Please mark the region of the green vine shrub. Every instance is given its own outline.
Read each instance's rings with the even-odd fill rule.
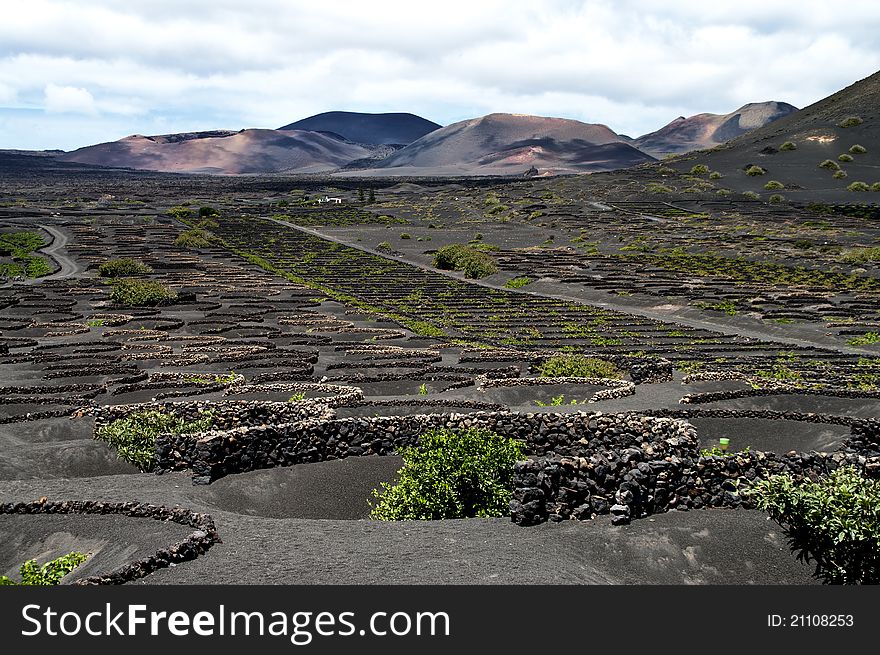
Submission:
[[[108,260],[102,263],[97,270],[100,277],[116,278],[147,274],[151,273],[153,269],[149,266],[137,260],[129,258],[122,258]]]
[[[539,365],[538,372],[541,377],[592,377],[620,379],[622,374],[611,361],[574,354],[559,354],[550,357]]]
[[[33,559],[26,561],[20,567],[21,582],[16,582],[5,576],[0,576],[0,586],[48,586],[60,584],[61,579],[86,560],[88,555],[78,552],[72,552],[48,562],[41,566]]]
[[[435,267],[445,270],[453,270],[463,272],[466,278],[477,279],[496,273],[498,269],[495,260],[488,254],[478,249],[462,244],[451,244],[438,249],[434,256],[433,263]]]
[[[178,416],[153,410],[131,414],[102,426],[96,431],[95,436],[117,450],[118,457],[145,471],[151,471],[155,463],[155,440],[159,434],[188,434],[210,430],[213,423],[213,416],[208,412],[202,412],[202,417],[193,421],[186,421]]]
[[[806,479],[798,483],[788,474],[774,476],[756,483],[748,493],[756,499],[759,508],[764,510],[781,525],[797,558],[806,563],[815,562],[815,575],[827,584],[880,584],[880,480],[872,480],[861,476],[856,468],[851,466],[840,468],[815,482]]]
[[[123,278],[114,282],[110,297],[111,301],[117,304],[133,306],[149,306],[170,304],[177,299],[177,293],[158,282],[133,279],[129,278]]]
[[[381,489],[373,489],[373,495],[378,501],[372,505],[371,518],[384,521],[407,520],[432,520],[480,517],[498,517],[508,515],[513,488],[514,464],[523,459],[521,442],[481,429],[458,431],[435,429],[421,435],[417,446],[399,449],[404,462],[397,484],[383,483]]]

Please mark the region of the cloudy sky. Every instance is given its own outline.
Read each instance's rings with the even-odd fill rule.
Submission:
[[[783,100],[802,107],[880,69],[880,4],[875,0],[806,0],[713,2],[705,0],[445,0],[439,3],[337,0],[0,0],[0,148],[73,148],[129,135],[251,127],[276,127],[325,110],[409,111],[443,124],[498,111],[566,117],[605,124],[632,137],[658,128],[677,116],[703,112],[726,113],[750,101]]]

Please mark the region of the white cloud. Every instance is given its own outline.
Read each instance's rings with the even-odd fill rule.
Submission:
[[[71,113],[98,114],[94,98],[90,92],[83,88],[68,86],[61,86],[54,84],[48,84],[44,89],[45,108],[48,113]]]
[[[166,131],[200,128],[276,127],[320,111],[339,109],[370,111],[412,111],[443,124],[493,111],[526,112],[600,122],[633,136],[652,130],[679,115],[729,111],[751,101],[782,100],[803,107],[880,68],[880,43],[873,29],[880,18],[880,5],[874,0],[850,0],[845,11],[825,0],[739,0],[735,3],[713,3],[697,0],[660,3],[647,0],[447,0],[441,5],[385,0],[364,3],[291,0],[212,0],[152,0],[148,3],[121,3],[114,0],[8,0],[0,27],[0,106],[45,107],[44,126],[74,111],[105,127],[107,140],[120,137],[116,128],[145,133],[161,124]],[[45,141],[56,130],[38,129],[30,136],[35,147],[53,147]],[[0,148],[10,140],[10,134],[0,129]]]

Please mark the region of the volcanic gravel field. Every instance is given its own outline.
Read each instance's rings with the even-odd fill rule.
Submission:
[[[392,523],[369,520],[371,490],[396,478],[400,457],[374,454],[229,473],[208,484],[193,484],[194,471],[142,473],[93,436],[96,419],[83,409],[152,402],[286,401],[301,387],[306,401],[327,400],[337,418],[507,411],[523,413],[629,412],[674,416],[686,410],[703,448],[729,435],[733,448],[773,453],[838,451],[856,422],[880,417],[880,395],[876,388],[878,346],[863,338],[880,325],[880,279],[869,263],[858,274],[828,263],[842,251],[880,237],[876,221],[858,217],[818,218],[805,210],[746,201],[656,200],[634,190],[647,181],[645,171],[539,180],[357,180],[271,177],[233,178],[139,174],[57,164],[26,168],[7,157],[0,164],[0,232],[39,231],[54,274],[0,285],[0,495],[10,512],[14,503],[88,501],[176,506],[213,518],[219,541],[170,566],[136,578],[138,584],[248,583],[713,584],[813,584],[812,569],[793,558],[779,526],[757,510],[685,507],[615,526],[608,515],[522,527],[505,518]],[[64,582],[103,575],[185,539],[195,528],[146,516],[67,513],[0,513],[0,573],[14,577],[21,562],[82,550],[92,556]],[[633,394],[586,402],[609,387],[602,382],[512,385],[494,382],[536,378],[536,365],[560,350],[613,358],[623,364],[667,359],[675,370],[669,379],[636,381]],[[152,267],[150,277],[178,291],[177,303],[148,308],[113,305],[97,269],[101,261],[132,257]],[[432,251],[447,243],[488,244],[500,271],[478,281],[432,267]],[[193,223],[165,213],[183,203],[216,208],[210,247],[176,247],[173,241]],[[343,195],[339,208],[308,205],[304,196]],[[376,203],[359,202],[357,189],[375,185]],[[808,254],[792,245],[806,233],[817,245]],[[682,257],[680,247],[697,247],[697,259]],[[504,286],[517,276],[530,280],[519,289]],[[722,258],[742,260],[730,271]]]

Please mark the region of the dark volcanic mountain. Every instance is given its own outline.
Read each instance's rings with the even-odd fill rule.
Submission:
[[[378,166],[386,174],[409,175],[425,175],[512,174],[524,172],[532,167],[543,173],[588,172],[609,170],[636,165],[654,159],[626,143],[624,139],[604,125],[583,123],[574,120],[526,115],[497,113],[456,123],[430,133],[383,160]]]
[[[319,172],[333,170],[353,160],[368,157],[372,150],[330,135],[300,130],[280,130],[248,129],[237,132],[219,131],[152,136],[133,135],[117,141],[85,147],[60,156],[58,160],[105,166],[183,173],[246,174],[282,172]]]
[[[355,112],[331,111],[312,116],[281,127],[279,130],[305,130],[335,133],[354,143],[383,145],[398,144],[403,145],[408,144],[431,132],[440,128],[439,124],[410,113],[383,113],[375,114]]]
[[[850,201],[876,201],[873,194],[846,190],[854,182],[863,182],[869,185],[880,181],[880,71],[816,103],[739,137],[712,151],[688,154],[669,164],[681,171],[689,170],[694,164],[703,163],[725,176],[718,181],[722,186],[738,191],[755,191],[765,198],[774,192],[789,197],[808,191],[810,195],[845,198]],[[753,165],[759,166],[765,173],[758,175],[746,175],[745,170]],[[769,190],[764,187],[770,180],[782,183],[784,189]],[[819,165],[826,161],[832,162],[824,167]]]
[[[656,157],[661,157],[668,154],[678,154],[694,150],[711,148],[777,120],[797,110],[795,106],[782,102],[749,103],[731,113],[722,115],[707,113],[698,114],[687,118],[679,117],[659,130],[641,136],[631,142],[633,146]]]

